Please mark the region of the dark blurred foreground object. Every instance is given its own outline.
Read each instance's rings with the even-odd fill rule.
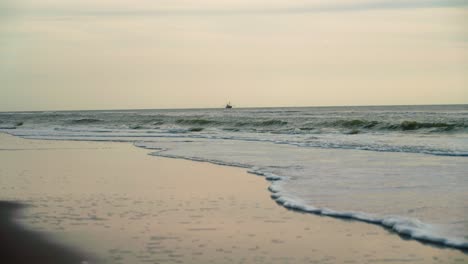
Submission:
[[[0,263],[11,264],[33,264],[37,263],[42,264],[74,264],[72,263],[82,264],[89,263],[84,255],[49,241],[39,234],[32,231],[25,230],[16,224],[13,219],[18,210],[24,207],[24,205],[11,202],[0,201]]]

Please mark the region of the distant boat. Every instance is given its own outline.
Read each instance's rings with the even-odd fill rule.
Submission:
[[[232,107],[232,105],[230,103],[230,102],[226,104],[225,109],[231,109]]]

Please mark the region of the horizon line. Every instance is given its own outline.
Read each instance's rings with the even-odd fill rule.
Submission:
[[[371,105],[327,105],[305,106],[251,106],[235,107],[235,104],[233,109],[253,109],[276,108],[321,108],[344,107],[393,107],[416,106],[468,106],[468,102],[466,103],[457,103],[423,104],[393,104]],[[176,108],[123,108],[101,109],[72,109],[68,110],[64,109],[40,110],[22,110],[4,111],[0,111],[0,113],[25,113],[29,112],[33,113],[38,112],[80,112],[87,111],[91,112],[96,111],[130,111],[135,110],[139,111],[152,110],[205,110],[226,109],[220,106],[221,107],[198,107]]]

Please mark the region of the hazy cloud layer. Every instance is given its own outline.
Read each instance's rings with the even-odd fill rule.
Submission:
[[[235,1],[212,1],[208,0],[194,1],[110,1],[106,0],[102,1],[37,1],[20,0],[13,2],[7,2],[3,5],[1,14],[8,15],[13,15],[18,12],[31,12],[36,14],[53,15],[65,14],[72,15],[231,15],[254,14],[280,14],[326,12],[336,12],[359,11],[390,9],[440,8],[449,7],[468,7],[468,1],[464,0],[409,0],[405,1],[397,0],[392,1],[382,0],[375,0],[371,1],[365,0],[343,1],[344,0],[316,1],[285,1],[281,0],[265,1],[247,1],[243,0]]]
[[[223,1],[172,1],[89,1],[55,0],[33,1],[20,0],[5,3],[0,27],[0,110],[137,108],[218,107],[230,99],[238,106],[264,106],[468,103],[468,38],[466,1],[300,1]]]

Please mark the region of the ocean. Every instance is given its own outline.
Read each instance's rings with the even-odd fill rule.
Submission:
[[[192,160],[245,168],[252,174],[263,176],[272,183],[269,188],[272,197],[279,204],[291,209],[309,213],[354,220],[380,225],[405,237],[455,248],[468,249],[468,105],[436,105],[432,106],[371,106],[337,107],[257,108],[212,109],[138,110],[72,111],[19,112],[0,112],[0,131],[30,139],[47,139],[132,142],[135,146],[148,149],[151,155]]]

